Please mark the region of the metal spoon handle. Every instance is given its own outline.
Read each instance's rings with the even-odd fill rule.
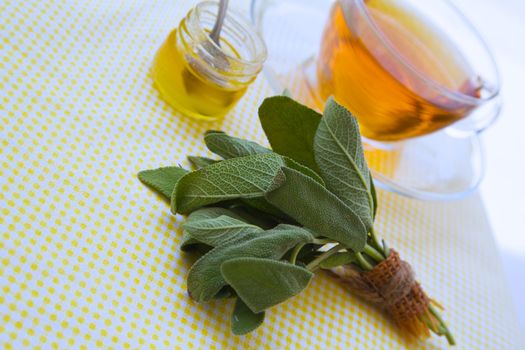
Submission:
[[[226,13],[228,5],[228,0],[220,0],[219,7],[219,9],[216,21],[212,30],[210,34],[211,39],[219,46],[220,46],[220,33],[222,28]]]

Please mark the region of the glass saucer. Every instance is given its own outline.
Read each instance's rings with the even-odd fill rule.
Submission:
[[[462,198],[475,190],[481,181],[484,173],[484,159],[481,143],[478,135],[474,134],[468,137],[460,136],[452,130],[445,129],[432,134],[397,142],[380,142],[364,138],[365,154],[377,187],[403,195],[424,200],[448,200]],[[323,103],[315,92],[315,57],[318,52],[324,25],[333,1],[307,0],[274,1],[270,0],[253,0],[251,8],[252,19],[261,32],[267,44],[269,53],[267,63],[264,68],[264,74],[276,94],[281,94],[285,88],[289,90],[294,98],[315,109]]]

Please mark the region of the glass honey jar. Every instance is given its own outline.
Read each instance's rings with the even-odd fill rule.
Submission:
[[[177,28],[171,32],[159,49],[154,59],[152,73],[155,85],[165,100],[182,114],[199,119],[214,120],[222,118],[244,94],[261,70],[267,55],[267,49],[260,35],[242,15],[229,9],[224,20],[219,45],[212,40],[209,35],[214,25],[218,11],[218,2],[204,1],[193,7],[182,20]]]

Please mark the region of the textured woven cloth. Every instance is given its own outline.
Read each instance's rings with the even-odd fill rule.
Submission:
[[[264,138],[256,114],[257,105],[272,92],[262,76],[251,86],[247,94],[223,122],[207,124],[181,117],[161,100],[148,72],[156,49],[193,3],[187,1],[74,1],[6,1],[0,3],[1,43],[0,161],[0,349],[186,348],[361,348],[446,348],[444,339],[435,337],[424,343],[411,343],[400,337],[394,325],[377,310],[349,294],[329,276],[318,275],[304,293],[268,311],[265,323],[252,334],[237,338],[230,333],[229,319],[232,305],[229,300],[200,305],[190,300],[185,290],[189,262],[179,250],[181,217],[170,216],[167,204],[136,180],[138,170],[179,163],[186,166],[185,155],[205,153],[201,136],[207,128],[222,129],[234,134],[262,142]],[[501,264],[479,195],[461,201],[445,203],[420,202],[379,191],[378,231],[410,262],[427,293],[448,308],[443,314],[455,335],[459,349],[525,349],[504,279]]]

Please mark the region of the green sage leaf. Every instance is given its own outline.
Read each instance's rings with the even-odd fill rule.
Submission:
[[[256,329],[263,323],[265,314],[264,312],[256,313],[252,312],[240,298],[237,298],[233,311],[231,321],[231,326],[233,334],[238,335],[243,335],[248,333]]]
[[[210,151],[226,159],[246,156],[255,154],[268,153],[272,152],[272,151],[254,142],[231,136],[227,135],[226,133],[213,131],[206,133],[204,139],[207,146]]]
[[[250,309],[254,313],[261,312],[271,307],[283,302],[299,293],[306,288],[313,276],[313,273],[302,267],[285,262],[262,258],[244,257],[227,260],[221,264],[221,273],[227,282]]]
[[[307,228],[312,230],[319,236],[323,236],[337,241],[357,252],[361,251],[365,246],[368,230],[357,214],[332,193],[315,181],[299,172],[289,168],[283,167],[280,174],[277,174],[274,182],[265,198],[272,204]]]
[[[222,215],[218,217],[202,220],[187,221],[183,226],[184,231],[188,233],[188,235],[198,241],[208,245],[214,247],[236,243],[236,242],[253,238],[265,231],[258,227],[226,215]]]
[[[242,198],[241,201],[244,204],[256,210],[270,215],[276,218],[281,219],[287,219],[288,217],[283,213],[279,210],[266,201],[265,197],[259,197],[255,198]]]
[[[180,249],[185,252],[200,252],[204,254],[206,253],[214,247],[212,247],[207,245],[197,240],[190,236],[187,232],[183,231],[180,244]]]
[[[169,200],[177,183],[182,177],[188,173],[188,171],[180,167],[176,166],[169,166],[155,169],[140,171],[138,175],[139,180]]]
[[[262,212],[269,214],[279,219],[285,220],[289,220],[291,219],[274,206],[268,203],[266,199],[262,197],[256,198],[247,198],[241,199],[242,202],[251,207]],[[324,186],[324,182],[322,178],[316,173],[308,167],[304,166],[299,163],[288,157],[283,156],[283,159],[287,167],[294,169],[310,177],[316,181]]]
[[[220,134],[225,134],[225,132],[220,130],[216,130],[210,129],[208,130],[206,130],[204,135],[206,136],[206,135],[215,133]]]
[[[299,163],[288,157],[284,156],[283,157],[286,167],[293,169],[302,173],[307,176],[308,176],[323,186],[325,186],[324,180],[314,171],[311,169]]]
[[[212,164],[219,162],[219,160],[217,160],[205,157],[197,156],[187,156],[188,159],[195,169],[199,169]]]
[[[251,198],[262,197],[270,185],[279,169],[284,163],[283,158],[273,153],[266,153],[224,160],[187,174],[181,178],[177,185],[176,190],[171,202],[172,213],[189,213],[203,206],[227,200],[239,198]]]
[[[323,116],[315,136],[314,147],[315,160],[319,166],[321,175],[325,181],[327,188],[336,195],[357,214],[369,229],[372,227],[373,221],[374,204],[371,192],[371,183],[370,172],[365,159],[357,121],[349,111],[330,98],[326,104]]]
[[[184,225],[193,223],[217,218],[221,216],[227,216],[237,220],[246,221],[240,216],[235,212],[225,208],[217,207],[207,207],[195,211],[190,214],[187,218],[183,226],[183,232],[181,240],[180,249],[185,252],[194,251],[206,252],[210,250],[212,246],[206,244],[194,238],[184,229]]]
[[[275,217],[268,214],[255,209],[242,203],[241,204],[232,206],[233,207],[228,208],[244,220],[242,221],[248,222],[265,230],[271,229],[276,226],[279,222]]]
[[[267,153],[271,153],[272,151],[256,143],[227,135],[226,133],[214,131],[209,131],[205,137],[205,141],[210,151],[226,159],[240,157],[257,154]],[[289,157],[284,156],[284,160],[287,166],[303,173],[313,178],[320,183],[324,183],[321,177],[313,170],[301,164]]]
[[[241,221],[246,221],[234,211],[226,208],[218,207],[205,207],[207,208],[202,208],[191,213],[186,219],[186,223],[191,223],[200,221],[205,220],[217,218],[223,216],[228,216]]]
[[[261,105],[258,112],[262,127],[266,135],[273,150],[279,154],[289,157],[302,164],[319,173],[319,169],[314,157],[313,146],[315,134],[321,118],[320,114],[286,96],[276,96],[265,99]]]
[[[261,235],[252,239],[238,242],[233,244],[216,247],[199,259],[191,268],[188,275],[188,291],[191,298],[199,302],[205,302],[211,300],[221,288],[227,284],[220,272],[220,267],[222,263],[228,260],[240,257],[256,257],[274,259],[280,259],[285,253],[296,245],[302,243],[310,243],[313,239],[311,233],[299,227],[287,225],[283,228],[281,225],[274,229],[266,231]]]

